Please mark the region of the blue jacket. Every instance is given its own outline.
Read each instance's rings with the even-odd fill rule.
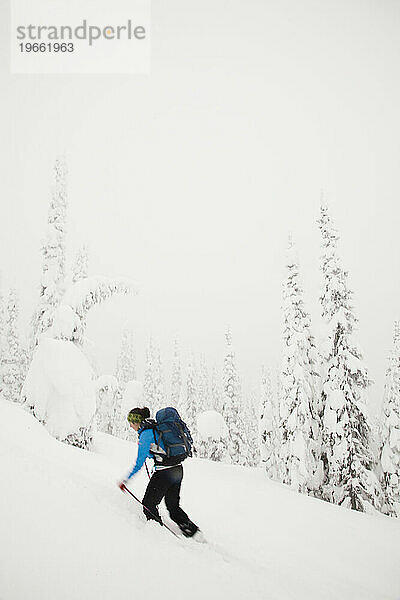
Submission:
[[[138,450],[136,462],[131,471],[127,477],[128,480],[140,470],[145,462],[146,458],[154,459],[150,449],[151,444],[155,442],[154,431],[152,428],[142,428],[138,430],[139,439],[138,446]],[[161,439],[160,442],[160,446],[164,451],[165,447]]]

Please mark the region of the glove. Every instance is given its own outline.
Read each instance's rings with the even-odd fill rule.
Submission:
[[[119,483],[118,482],[118,486],[123,492],[125,488],[125,486],[127,482],[128,481],[124,480]]]

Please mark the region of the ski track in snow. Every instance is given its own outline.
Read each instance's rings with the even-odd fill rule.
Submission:
[[[0,400],[1,450],[0,473],[0,600],[100,600],[136,594],[143,600],[161,596],[164,600],[175,599],[179,588],[179,597],[241,600],[248,597],[254,600],[398,600],[400,596],[400,576],[399,522],[385,517],[359,514],[300,495],[266,479],[261,469],[249,469],[194,459],[186,461],[181,505],[201,528],[208,542],[204,544],[175,537],[155,523],[146,523],[141,506],[117,488],[117,481],[123,477],[135,459],[135,444],[98,433],[93,452],[85,452],[55,441],[37,421],[18,406]],[[133,493],[141,498],[147,482],[144,470],[128,484]],[[173,526],[163,508],[162,513],[167,524]]]

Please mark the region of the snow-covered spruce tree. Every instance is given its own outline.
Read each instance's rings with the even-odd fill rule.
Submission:
[[[125,389],[120,385],[118,385],[115,391],[114,396],[114,402],[113,404],[114,408],[113,435],[118,438],[128,440],[132,440],[132,435],[133,433],[127,420],[127,413],[126,408],[123,404],[124,393]]]
[[[65,270],[65,247],[67,192],[66,179],[67,170],[65,163],[62,159],[57,159],[54,168],[55,183],[53,189],[48,216],[48,224],[46,238],[42,247],[42,271],[39,302],[32,320],[32,348],[36,346],[42,333],[48,330],[52,325],[55,311],[59,305],[64,290]]]
[[[165,401],[166,397],[165,388],[164,374],[162,364],[160,346],[155,347],[154,376],[154,410],[157,411],[165,406]]]
[[[181,408],[181,402],[182,380],[181,365],[178,339],[174,339],[174,352],[172,365],[171,386],[171,391],[170,395],[171,401],[171,406],[175,407],[179,413]]]
[[[263,365],[261,375],[261,392],[260,415],[260,426],[259,428],[261,461],[265,468],[266,473],[269,478],[276,481],[280,480],[279,477],[279,457],[280,447],[278,434],[279,432],[279,418],[278,403],[275,401],[272,380],[271,370]]]
[[[211,431],[207,431],[208,435],[205,435],[201,428],[197,432],[198,441],[197,444],[198,455],[203,458],[215,461],[229,461],[227,449],[227,439],[228,431],[222,416],[221,395],[221,391],[216,368],[214,366],[212,371],[211,382],[208,392],[208,400],[201,402],[202,409],[197,413],[197,423],[205,425],[206,432],[211,425]]]
[[[248,395],[245,407],[245,430],[247,445],[247,465],[253,467],[259,466],[261,458],[260,447],[259,424],[259,400],[253,390]]]
[[[381,414],[376,413],[370,415],[369,422],[371,433],[370,437],[371,447],[371,452],[374,459],[374,470],[379,480],[380,478],[380,462],[379,458],[381,449]]]
[[[276,455],[275,453],[276,471],[277,476],[275,480],[281,483],[285,482],[286,472],[286,465],[283,459],[281,450],[283,446],[283,441],[285,437],[284,421],[281,415],[286,415],[286,404],[282,379],[282,371],[278,369],[276,380],[276,405],[275,407],[276,411],[275,415],[277,426],[275,434],[275,441]]]
[[[227,427],[222,415],[214,410],[207,410],[197,415],[196,424],[197,422],[198,454],[203,458],[219,462],[229,462],[229,456],[227,452],[227,442],[228,432]]]
[[[165,389],[160,350],[155,344],[152,338],[150,337],[147,350],[145,371],[144,378],[144,398],[146,406],[154,413],[165,405]]]
[[[69,339],[79,346],[83,346],[88,314],[92,308],[99,305],[103,302],[118,294],[135,294],[136,292],[130,285],[123,281],[118,281],[103,277],[93,276],[87,278],[81,279],[69,286],[62,298],[62,304],[61,309],[65,310],[69,309],[71,316],[68,320],[67,328],[71,330],[64,339]],[[59,317],[58,312],[55,317]]]
[[[209,388],[208,373],[205,354],[200,354],[197,393],[197,416],[212,408],[210,400],[210,393]],[[197,448],[198,456],[202,458],[210,458],[209,452],[213,450],[207,440],[202,439],[198,435]]]
[[[389,358],[389,363],[386,375],[384,397],[381,416],[380,431],[380,439],[381,443],[380,456],[381,481],[384,492],[384,501],[383,512],[392,516],[400,516],[400,322],[396,322],[394,335],[393,348]]]
[[[144,403],[150,410],[152,413],[155,393],[154,388],[154,350],[152,337],[150,336],[147,347],[146,354],[146,359],[144,373],[143,391],[144,397]]]
[[[118,414],[117,392],[119,387],[117,379],[113,376],[102,375],[96,381],[97,402],[96,411],[96,422],[98,430],[111,435],[115,435],[116,423],[116,418]]]
[[[4,398],[13,402],[21,402],[21,391],[25,379],[27,368],[27,354],[21,343],[17,327],[19,310],[16,289],[11,289],[8,295],[7,302],[5,308],[5,321],[4,325],[5,341],[4,352],[2,364],[2,389]]]
[[[119,383],[122,386],[130,381],[134,380],[136,377],[136,365],[134,347],[134,337],[133,332],[125,328],[122,334],[121,348],[119,356],[117,361],[116,376]]]
[[[211,383],[210,387],[211,387],[210,393],[211,397],[211,408],[216,411],[222,413],[222,400],[221,385],[216,366],[214,365],[212,369],[211,378]]]
[[[281,458],[285,466],[283,482],[291,486],[299,492],[308,493],[315,489],[315,481],[320,463],[320,432],[317,411],[314,403],[317,397],[316,364],[318,357],[313,336],[311,332],[311,319],[304,306],[303,293],[300,281],[299,265],[296,256],[293,243],[290,238],[286,266],[286,277],[283,288],[283,303],[284,319],[281,411],[283,436],[281,450]]]
[[[86,246],[83,245],[78,251],[76,255],[74,263],[72,269],[72,283],[79,281],[88,277],[88,252]]]
[[[226,343],[226,351],[223,368],[222,413],[228,428],[228,452],[232,463],[244,465],[247,461],[247,450],[245,432],[245,426],[243,416],[243,411],[240,380],[236,368],[235,356],[232,345],[232,338],[230,330],[225,333]]]
[[[52,326],[46,331],[36,349],[33,358],[45,340],[60,341],[65,343],[54,347],[66,355],[65,364],[69,355],[74,362],[78,372],[86,372],[85,383],[93,369],[88,369],[89,363],[83,350],[84,335],[86,324],[87,313],[93,307],[117,293],[131,293],[132,291],[126,284],[99,277],[91,277],[80,280],[68,287],[62,298],[61,303],[55,312]],[[46,415],[37,405],[27,403],[33,412],[49,430],[53,434],[57,431],[57,437],[63,441],[82,448],[89,448],[92,440],[95,421],[96,400],[94,386],[90,393],[86,408],[79,406],[80,402],[76,403],[77,409],[76,416],[71,423],[77,427],[64,437],[64,429],[56,420],[69,422],[69,403],[74,404],[74,399],[67,396],[72,393],[72,387],[62,388],[62,392],[65,396],[65,409],[56,411],[56,406],[60,404],[55,396],[50,395],[48,400],[49,408],[52,414],[58,413],[56,418],[50,427],[46,419]],[[35,374],[31,377],[40,378],[39,371],[45,369],[45,360],[36,360]],[[115,401],[120,403],[121,394],[119,390],[115,395]],[[55,384],[58,385],[58,378],[60,374],[55,372]],[[35,401],[41,403],[37,394],[33,394]],[[42,352],[49,351],[45,347]]]
[[[4,367],[5,349],[5,308],[3,295],[0,295],[0,393],[1,395],[4,387],[3,380]]]
[[[132,435],[126,417],[126,411],[123,406],[123,389],[116,377],[104,375],[98,378],[96,382],[97,401],[96,414],[96,419],[97,429],[103,432],[121,439],[132,440]]]
[[[211,409],[212,407],[210,399],[210,394],[208,374],[207,364],[205,355],[201,353],[199,363],[198,386],[198,412],[203,412],[203,411]]]
[[[79,448],[84,450],[88,450],[91,448],[93,440],[93,422],[89,426],[81,427],[78,431],[68,435],[63,441],[65,443]]]
[[[261,392],[260,411],[259,430],[261,453],[261,462],[266,468],[267,476],[272,478],[270,475],[270,468],[266,467],[272,456],[274,446],[273,443],[273,434],[275,429],[273,421],[274,414],[273,409],[274,398],[273,393],[271,371],[264,365],[261,366]]]
[[[370,384],[367,369],[363,366],[361,353],[352,339],[357,320],[351,303],[352,295],[347,282],[348,273],[343,269],[337,253],[338,235],[332,224],[327,206],[322,206],[318,222],[322,237],[322,260],[323,290],[321,298],[322,315],[327,327],[327,333],[322,355],[322,384],[321,405],[323,413],[323,455],[325,466],[325,476],[323,488],[324,498],[329,501],[362,512],[373,511],[373,507],[378,508],[382,501],[381,489],[373,470],[373,458],[370,448],[370,430],[365,411],[365,393]]]
[[[181,417],[186,423],[190,431],[193,438],[193,448],[194,454],[197,454],[197,446],[198,442],[197,429],[197,424],[196,419],[197,419],[198,387],[198,378],[193,354],[191,352],[187,368],[186,389],[186,393],[183,399]]]

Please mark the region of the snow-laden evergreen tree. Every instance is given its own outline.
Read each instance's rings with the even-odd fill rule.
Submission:
[[[128,423],[126,419],[126,406],[124,409],[122,401],[130,381],[133,382],[136,378],[136,365],[134,347],[134,337],[133,332],[128,329],[124,329],[122,335],[121,348],[119,356],[117,360],[116,377],[118,385],[114,392],[113,398],[114,406],[114,411],[113,434],[122,439],[131,439],[131,431]]]
[[[208,373],[205,354],[200,355],[198,376],[197,395],[197,417],[201,414],[211,409],[209,385],[208,377]],[[212,451],[207,440],[202,439],[198,435],[197,450],[198,456],[202,458],[209,458],[209,452]]]
[[[320,463],[320,431],[317,409],[314,403],[317,399],[316,366],[318,357],[313,336],[311,332],[311,318],[305,309],[300,279],[299,266],[292,240],[290,240],[286,264],[286,277],[283,288],[283,305],[284,315],[282,389],[281,410],[283,437],[281,451],[281,458],[285,466],[283,482],[291,486],[299,492],[308,493],[315,488],[315,480],[318,474]]]
[[[198,377],[193,353],[191,353],[189,359],[187,367],[186,388],[186,393],[183,400],[182,407],[181,416],[189,428],[190,431],[193,438],[194,446],[194,454],[197,454],[197,445],[198,441],[197,430],[197,422],[198,384]]]
[[[155,393],[154,390],[154,354],[153,341],[151,335],[147,345],[146,354],[146,358],[144,372],[143,391],[144,399],[144,403],[150,410],[152,412]]]
[[[200,361],[204,364],[200,366],[199,386],[200,390],[199,395],[204,400],[200,400],[197,420],[201,420],[206,422],[211,421],[212,427],[212,435],[205,436],[198,435],[197,451],[200,457],[215,461],[229,461],[229,457],[227,449],[227,436],[228,432],[222,414],[221,388],[216,367],[213,366],[211,374],[211,382],[208,384],[208,371],[206,366],[205,357]],[[205,395],[203,390],[208,390]],[[220,428],[216,427],[219,422]]]
[[[229,457],[227,449],[227,444],[228,430],[222,415],[218,412],[214,410],[207,410],[197,415],[197,435],[198,439],[197,448],[197,454],[202,458],[220,462],[229,462]]]
[[[259,466],[261,458],[261,454],[259,430],[259,400],[253,390],[248,395],[245,407],[245,430],[247,446],[246,457],[247,455],[247,465],[253,467]]]
[[[21,402],[21,391],[26,376],[27,366],[27,354],[25,349],[22,345],[18,331],[18,321],[19,309],[17,295],[15,289],[11,289],[8,295],[5,311],[5,343],[2,368],[2,389],[4,398],[13,402]]]
[[[154,412],[165,406],[165,398],[166,398],[164,381],[160,350],[158,346],[156,346],[151,336],[150,337],[147,350],[144,380],[144,395],[145,405],[149,407],[150,411]]]
[[[285,481],[286,473],[286,465],[283,459],[281,450],[283,447],[285,436],[284,421],[281,415],[286,415],[286,405],[283,382],[282,381],[282,371],[278,369],[276,380],[276,411],[275,416],[277,425],[277,429],[275,435],[276,440],[275,442],[276,452],[275,456],[276,470],[277,475],[276,480],[282,483]]]
[[[72,269],[72,283],[79,281],[88,277],[88,252],[86,246],[83,245],[79,250],[76,255],[74,263]]]
[[[229,329],[225,333],[226,343],[226,350],[223,368],[222,413],[228,428],[228,452],[232,463],[245,465],[247,461],[247,450],[241,391],[241,386],[236,367],[235,355],[233,350],[231,333]]]
[[[67,172],[65,162],[61,159],[57,159],[54,168],[55,183],[53,189],[48,216],[48,223],[46,239],[42,247],[42,271],[39,302],[32,320],[33,338],[32,343],[35,348],[42,333],[48,330],[52,325],[55,312],[60,303],[61,298],[64,291],[65,273],[65,247],[67,192],[66,177]]]
[[[374,466],[374,470],[378,480],[381,480],[381,475],[380,454],[382,445],[381,438],[381,414],[374,414],[370,415],[369,423],[371,432],[370,437],[370,443],[371,453],[373,457]],[[382,503],[384,499],[382,496]]]
[[[181,364],[179,346],[178,339],[174,339],[174,350],[172,366],[171,385],[171,406],[175,407],[180,413],[181,405],[182,379]]]
[[[0,394],[1,394],[4,386],[3,381],[4,368],[5,350],[6,341],[5,340],[5,304],[3,295],[1,293],[0,298]]]
[[[123,404],[124,393],[126,388],[120,385],[118,385],[114,395],[114,405],[115,409],[114,416],[114,420],[113,435],[122,439],[131,441],[136,438],[136,433],[133,432],[127,420],[127,411]]]
[[[136,365],[134,347],[134,337],[133,332],[128,329],[124,329],[122,335],[121,348],[117,363],[116,376],[120,385],[124,385],[130,381],[136,379]]]
[[[112,435],[115,435],[116,431],[116,418],[118,414],[118,405],[117,398],[119,385],[117,379],[113,376],[102,375],[98,378],[96,382],[97,399],[96,418],[97,429],[102,432]]]
[[[86,315],[90,309],[117,293],[128,293],[132,291],[126,284],[117,282],[104,278],[92,277],[83,279],[69,286],[62,298],[61,303],[55,311],[52,325],[42,336],[33,354],[33,362],[37,353],[42,354],[47,351],[45,347],[41,353],[41,347],[47,340],[63,342],[65,343],[53,346],[66,355],[65,361],[68,365],[68,355],[73,360],[78,373],[80,371],[79,362],[85,372],[89,363],[83,350],[84,334],[86,323]],[[88,411],[77,410],[77,417],[74,421],[75,429],[66,437],[58,437],[63,441],[82,448],[90,448],[93,433],[95,410],[95,392],[94,386],[90,393],[93,397],[92,403],[94,407],[93,414]],[[62,388],[66,398],[65,410],[59,411],[60,420],[67,418],[69,403],[75,404],[73,397],[69,398],[67,394],[72,394],[74,381],[71,386],[66,389]],[[40,419],[43,424],[47,426],[47,420],[46,413],[37,408],[33,403],[25,402],[35,416],[41,415]],[[31,379],[37,379],[39,371],[45,369],[45,360],[38,360]],[[49,395],[49,409],[52,413],[59,402],[57,395]],[[121,396],[121,389],[115,395],[116,401],[120,402]],[[34,394],[36,403],[39,395]],[[32,366],[32,364],[28,372],[28,377]],[[46,379],[46,373],[42,376]],[[49,432],[53,433],[51,427]],[[60,374],[56,374],[57,379]]]
[[[362,362],[362,356],[352,337],[357,322],[352,305],[352,293],[348,286],[348,273],[343,269],[337,253],[338,235],[332,224],[327,206],[322,206],[318,222],[322,237],[322,260],[323,290],[321,298],[322,314],[327,327],[327,333],[322,355],[322,387],[321,404],[323,412],[323,434],[325,467],[324,498],[332,502],[361,512],[372,511],[374,507],[379,507],[382,501],[381,489],[373,470],[374,462],[370,447],[370,429],[365,410],[365,393],[371,382],[367,371]]]
[[[197,408],[198,412],[203,412],[212,408],[212,405],[210,399],[210,391],[209,384],[208,371],[206,359],[205,355],[202,353],[200,356],[199,364],[198,383],[198,406]]]
[[[211,378],[210,390],[211,400],[211,408],[216,411],[222,413],[222,398],[221,385],[216,366],[214,365],[212,369]]]
[[[85,338],[85,332],[87,325],[87,319],[89,311],[94,307],[99,305],[105,301],[118,294],[126,295],[129,294],[135,294],[137,291],[124,281],[118,281],[104,277],[89,277],[81,279],[70,285],[63,296],[61,305],[55,314],[55,321],[52,336],[70,340],[79,346],[83,346]],[[60,330],[64,333],[61,336],[56,333]]]
[[[154,375],[154,408],[155,412],[162,408],[166,406],[166,397],[165,386],[164,373],[162,365],[161,353],[159,345],[156,348],[154,366],[155,366]]]
[[[225,439],[221,439],[217,440],[209,439],[206,443],[205,447],[202,451],[204,455],[200,457],[217,462],[229,462],[229,457],[227,453],[227,444]]]
[[[266,474],[271,480],[280,481],[279,472],[280,472],[279,465],[280,447],[278,433],[279,435],[279,407],[274,395],[271,370],[263,365],[261,376],[261,391],[260,414],[260,427],[259,431],[261,447],[260,450],[262,463],[265,467]]]
[[[389,364],[386,373],[385,387],[381,418],[380,433],[381,448],[380,453],[381,481],[384,492],[384,496],[385,502],[382,510],[387,514],[394,516],[400,516],[400,322],[396,322],[393,343],[393,348],[389,357]]]

